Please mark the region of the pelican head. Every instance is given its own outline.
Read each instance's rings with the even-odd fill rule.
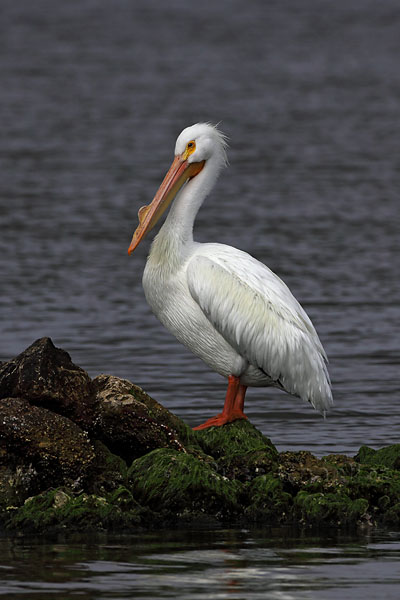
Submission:
[[[175,148],[175,157],[166,175],[151,204],[141,207],[138,212],[139,224],[134,233],[128,252],[130,255],[145,236],[155,225],[185,183],[200,174],[205,167],[212,164],[216,172],[227,163],[226,152],[227,141],[225,136],[219,131],[217,127],[207,123],[198,123],[184,129],[177,138]]]
[[[206,161],[215,158],[222,165],[226,164],[227,160],[226,154],[227,140],[226,136],[215,126],[207,123],[198,123],[184,129],[177,138],[175,148],[175,156],[184,155],[189,145],[190,152],[188,158],[188,162],[197,162]]]

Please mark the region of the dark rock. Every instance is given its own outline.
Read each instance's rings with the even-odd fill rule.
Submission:
[[[190,445],[197,446],[193,433],[186,425],[170,412],[148,396],[144,391],[127,380],[108,375],[100,375],[93,380],[97,395],[97,402],[95,419],[90,429],[92,435],[104,442],[111,451],[120,456],[129,463],[133,460],[157,448],[172,448],[176,450],[186,452],[186,446]]]
[[[42,488],[41,484],[43,480],[42,476],[38,472],[31,464],[25,464],[12,465],[11,461],[15,462],[15,457],[9,456],[6,461],[4,455],[5,451],[0,449],[1,456],[0,463],[5,463],[0,465],[0,510],[19,505],[23,503],[27,498],[39,492]],[[6,464],[10,461],[10,465]]]
[[[99,440],[95,440],[92,442],[95,454],[95,459],[92,463],[85,488],[88,492],[102,495],[115,490],[122,486],[126,485],[127,471],[127,466],[124,460],[120,457],[114,454]]]
[[[93,404],[95,400],[93,384],[89,376],[84,370],[72,363],[70,356],[66,351],[56,348],[50,338],[45,337],[36,341],[17,357],[2,365],[0,369],[0,398],[13,397],[25,398],[32,404],[44,407],[70,418],[84,427],[93,417]]]
[[[339,477],[337,469],[334,465],[327,463],[322,459],[318,459],[308,451],[289,452],[281,453],[279,459],[279,477],[285,484],[285,488],[293,494],[297,493],[301,489],[305,486],[317,486],[319,491],[323,485],[325,491],[330,491],[330,488],[337,486],[339,482]]]
[[[26,497],[34,491],[37,492],[47,487],[67,484],[79,489],[84,484],[95,457],[94,449],[88,439],[87,434],[69,419],[41,407],[32,406],[24,399],[12,398],[0,399],[0,465],[13,470],[16,484],[18,484],[18,472],[24,473],[21,483],[28,484],[25,491]],[[26,480],[30,472],[29,481]]]

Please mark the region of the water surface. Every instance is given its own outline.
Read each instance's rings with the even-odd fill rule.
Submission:
[[[91,375],[106,372],[133,380],[190,424],[198,424],[221,409],[226,383],[176,342],[150,313],[141,290],[141,276],[150,242],[144,243],[132,258],[126,255],[139,207],[150,201],[172,159],[175,138],[183,127],[202,120],[218,122],[231,139],[230,164],[198,216],[196,231],[197,240],[226,242],[249,252],[278,272],[312,317],[329,356],[336,408],[326,421],[297,399],[270,389],[249,391],[246,411],[254,424],[272,438],[279,449],[309,449],[320,455],[335,452],[355,453],[362,443],[377,447],[399,441],[399,192],[400,52],[398,0],[277,1],[203,0],[200,4],[177,0],[73,0],[69,2],[2,0],[0,22],[0,107],[1,113],[0,176],[0,361],[13,357],[39,337],[48,335]],[[325,535],[311,538],[288,532],[219,531],[215,532],[160,532],[128,537],[0,540],[0,596],[7,598],[209,598],[336,599],[399,598],[399,533],[366,533],[353,537]]]
[[[209,599],[254,600],[264,598],[272,600],[353,598],[363,600],[381,597],[387,600],[397,600],[400,581],[400,534],[385,532],[364,533],[357,536],[329,534],[323,536],[298,534],[285,530],[271,531],[228,530],[180,532],[164,531],[161,541],[159,533],[150,533],[133,536],[99,536],[83,538],[79,536],[40,541],[27,538],[18,540],[0,539],[0,596],[12,599],[75,598],[89,599],[126,598],[144,599],[148,598]]]
[[[1,303],[0,360],[8,360],[37,338],[48,335],[93,376],[103,371],[131,379],[193,426],[221,410],[226,383],[176,342],[152,316],[144,300],[140,279],[150,242],[145,242],[131,258],[126,255],[139,207],[151,199],[172,158],[175,138],[183,127],[200,120],[219,121],[231,140],[230,165],[198,216],[196,239],[228,243],[246,250],[278,272],[312,317],[329,356],[335,401],[334,413],[325,421],[302,401],[274,390],[250,390],[246,410],[253,422],[281,448],[308,448],[319,454],[334,452],[354,453],[362,443],[377,447],[398,441],[399,359],[399,193],[400,42],[398,2],[278,2],[202,1],[201,7],[179,0],[164,3],[153,0],[82,1],[63,3],[4,0],[2,7],[0,49],[2,133],[0,145]]]

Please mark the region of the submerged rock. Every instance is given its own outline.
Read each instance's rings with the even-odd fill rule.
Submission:
[[[178,525],[248,525],[267,526],[282,524],[303,527],[353,527],[381,525],[400,527],[400,444],[377,450],[363,446],[355,457],[332,455],[319,459],[307,451],[278,453],[271,441],[244,419],[221,427],[193,432],[187,425],[131,382],[108,375],[101,375],[92,380],[84,370],[73,364],[66,352],[55,347],[49,338],[41,338],[18,357],[0,366],[0,525],[12,530],[112,529],[120,530]]]

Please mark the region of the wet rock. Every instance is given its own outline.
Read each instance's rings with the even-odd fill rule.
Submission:
[[[371,526],[381,523],[399,524],[398,502],[400,491],[400,473],[383,466],[371,466],[357,463],[353,458],[340,455],[331,455],[322,459],[318,459],[307,452],[298,453],[282,453],[279,475],[284,484],[284,489],[290,492],[293,498],[292,519],[305,526],[327,526],[342,527]]]
[[[100,375],[93,380],[96,392],[97,403],[94,421],[90,428],[92,435],[104,442],[112,452],[122,457],[129,463],[133,460],[157,448],[171,448],[185,453],[190,445],[195,450],[197,443],[191,430],[179,419],[151,398],[140,388],[127,380],[108,375]]]
[[[246,519],[257,522],[280,524],[291,520],[293,500],[292,495],[285,491],[284,485],[277,475],[273,473],[257,476],[247,487],[247,497],[246,506],[244,512]]]
[[[279,476],[281,481],[285,483],[285,488],[293,494],[306,487],[311,490],[320,491],[328,491],[339,484],[340,478],[337,469],[334,464],[330,464],[321,459],[317,458],[307,451],[299,451],[297,452],[284,452],[280,454],[279,461]]]
[[[307,451],[283,452],[279,455],[279,466],[275,471],[254,479],[248,490],[248,506],[245,513],[248,517],[256,521],[274,521],[278,523],[288,523],[312,526],[331,526],[346,525],[350,522],[354,524],[359,523],[364,516],[369,503],[354,504],[352,499],[344,492],[347,482],[344,472],[337,467],[347,466],[346,457],[337,456],[335,460],[329,461],[317,458]],[[337,495],[338,490],[343,492]]]
[[[294,502],[295,512],[299,523],[303,525],[309,526],[341,527],[354,525],[356,523],[360,525],[364,522],[366,524],[372,524],[370,514],[368,513],[369,503],[367,499],[363,498],[352,499],[347,494],[342,492],[336,493],[332,492],[328,493],[309,493],[305,491],[300,491],[295,497]]]
[[[399,502],[400,494],[400,472],[383,466],[371,466],[362,464],[358,466],[357,472],[350,477],[346,477],[345,483],[342,487],[351,499],[364,498],[368,500],[371,514],[374,519],[378,520],[384,515],[385,511]]]
[[[13,472],[14,482],[18,489],[25,485],[25,498],[32,493],[47,487],[65,484],[78,488],[84,484],[95,457],[94,449],[88,438],[87,434],[69,419],[43,408],[30,405],[28,401],[20,398],[5,398],[0,401],[0,464]],[[24,495],[21,489],[19,495]]]
[[[134,461],[129,471],[129,485],[139,502],[155,511],[163,513],[165,518],[168,522],[181,517],[191,518],[194,522],[202,515],[214,516],[226,521],[239,511],[238,494],[241,488],[239,484],[217,473],[211,465],[189,454],[185,454],[171,449],[158,449]]]
[[[10,455],[6,462],[4,459],[5,450],[0,450],[1,455],[0,463],[4,462],[5,464],[0,464],[0,509],[6,509],[11,506],[17,506],[23,503],[26,498],[39,492],[41,488],[41,478],[39,473],[31,464],[7,465],[10,459],[14,459]]]
[[[120,531],[135,530],[140,526],[143,516],[150,520],[149,511],[141,507],[126,488],[120,487],[114,493],[101,496],[94,494],[81,493],[77,495],[69,493],[61,489],[51,489],[26,500],[22,506],[10,509],[5,518],[6,523],[9,529],[37,532],[42,531],[83,531],[116,530]]]
[[[44,337],[36,341],[28,348],[12,360],[2,365],[0,369],[0,398],[13,397],[18,397],[26,399],[32,404],[50,409],[70,418],[84,426],[93,419],[92,410],[95,400],[93,384],[88,374],[82,369],[74,364],[66,351],[56,348],[50,338]]]
[[[91,380],[85,371],[74,365],[66,352],[56,348],[48,338],[43,338],[0,369],[0,524],[18,530],[44,531],[70,529],[115,529],[120,530],[177,525],[273,525],[280,524],[305,527],[333,527],[350,528],[380,525],[400,528],[400,444],[377,450],[363,446],[354,458],[340,455],[317,458],[307,451],[278,453],[271,441],[244,419],[221,427],[193,432],[186,424],[129,381],[104,374]]]
[[[95,454],[95,458],[89,470],[85,488],[88,492],[102,495],[106,493],[111,492],[126,484],[127,474],[128,469],[125,461],[120,457],[114,454],[99,440],[93,440],[92,443]]]
[[[375,450],[367,446],[362,446],[355,457],[356,462],[366,464],[384,466],[393,469],[400,470],[400,444],[395,444],[379,450]]]
[[[334,473],[340,473],[346,476],[352,476],[358,472],[358,465],[354,458],[350,457],[340,454],[331,454],[321,459],[322,462],[320,464],[322,468],[326,466],[329,472]]]
[[[214,427],[202,430],[196,430],[194,433],[198,442],[206,453],[216,458],[219,458],[228,454],[246,453],[247,452],[262,449],[266,449],[277,459],[278,453],[275,447],[270,440],[259,431],[247,420],[242,419],[233,422],[221,427]]]
[[[206,454],[214,457],[217,471],[231,479],[237,479],[244,482],[266,473],[274,471],[278,468],[278,452],[270,440],[260,432],[247,420],[239,420],[221,427],[195,431],[196,438]]]

